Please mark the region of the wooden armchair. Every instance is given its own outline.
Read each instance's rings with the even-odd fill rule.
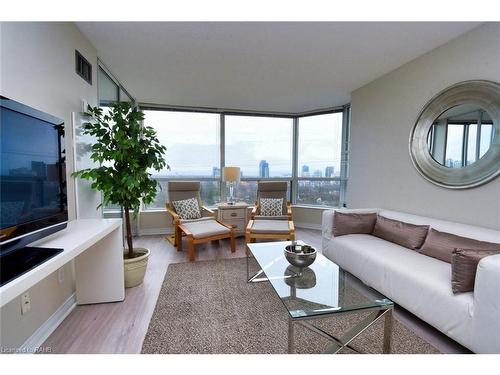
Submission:
[[[263,239],[276,239],[295,240],[295,231],[292,216],[292,210],[291,205],[287,200],[287,182],[281,181],[261,181],[258,183],[257,200],[251,214],[251,219],[248,224],[246,230],[246,242],[254,242],[256,238]],[[262,215],[260,201],[263,198],[283,198],[283,203],[281,215],[277,216],[266,216]]]
[[[178,247],[178,227],[182,222],[172,203],[174,201],[183,200],[191,198],[197,199],[201,210],[202,218],[200,219],[193,219],[193,221],[203,220],[208,217],[216,218],[214,211],[203,205],[201,199],[200,193],[201,185],[199,181],[168,181],[168,196],[169,200],[166,205],[167,212],[171,215],[174,228],[175,239],[174,242],[174,246]]]
[[[174,228],[174,245],[178,251],[182,251],[182,235],[186,236],[188,241],[188,256],[190,261],[195,261],[195,245],[210,241],[216,241],[222,239],[230,239],[231,252],[235,252],[235,235],[233,227],[220,222],[215,219],[214,212],[201,204],[200,191],[200,181],[170,181],[168,184],[168,191],[169,201],[166,205],[167,212],[172,216]],[[182,219],[176,211],[172,202],[189,199],[192,198],[196,199],[201,210],[202,217],[195,219]]]

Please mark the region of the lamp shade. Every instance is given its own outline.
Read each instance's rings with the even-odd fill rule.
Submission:
[[[240,167],[224,167],[223,170],[223,181],[228,182],[238,182],[240,179]]]

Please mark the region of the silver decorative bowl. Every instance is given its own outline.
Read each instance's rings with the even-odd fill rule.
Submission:
[[[289,263],[296,267],[303,268],[307,267],[313,263],[316,257],[317,252],[314,248],[308,245],[291,244],[285,247],[284,251],[285,257]]]

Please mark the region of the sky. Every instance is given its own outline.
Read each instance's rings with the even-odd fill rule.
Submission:
[[[159,172],[157,175],[200,175],[200,173],[211,176],[213,166],[219,166],[220,141],[219,114],[203,113],[156,111],[146,110],[145,124],[155,128],[159,139],[167,148],[166,159],[172,170]],[[239,166],[246,177],[257,177],[259,173],[259,164],[262,159],[269,163],[270,177],[290,176],[292,167],[292,119],[248,116],[229,116],[225,116],[226,138],[226,165]],[[340,157],[342,126],[342,113],[329,114],[303,118],[299,120],[299,173],[303,165],[309,165],[311,174],[316,170],[320,170],[324,176],[326,166],[334,166],[336,175],[340,170]]]

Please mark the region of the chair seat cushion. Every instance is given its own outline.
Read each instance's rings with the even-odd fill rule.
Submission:
[[[260,219],[254,221],[250,231],[253,233],[290,233],[288,222],[287,220],[268,220]]]
[[[287,215],[275,216],[272,217],[260,215],[255,215],[254,219],[257,220],[270,220],[270,219],[274,221],[275,220],[284,220],[288,221],[289,219],[289,217]]]
[[[181,225],[190,231],[195,239],[200,239],[217,235],[226,234],[230,234],[230,229],[220,224],[216,220],[212,219],[213,220],[204,220],[185,223]]]
[[[212,216],[208,217],[202,217],[198,219],[180,219],[180,223],[182,224],[189,223],[197,222],[210,220],[214,220],[214,217]]]

